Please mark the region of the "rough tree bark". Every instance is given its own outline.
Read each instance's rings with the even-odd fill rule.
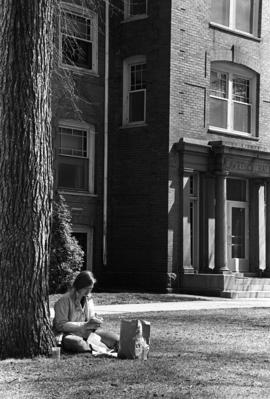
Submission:
[[[53,0],[0,0],[0,185],[0,358],[15,357],[32,357],[37,355],[48,354],[53,343],[53,335],[50,327],[48,301],[48,262],[52,199],[52,168],[50,86],[51,58],[52,58]]]

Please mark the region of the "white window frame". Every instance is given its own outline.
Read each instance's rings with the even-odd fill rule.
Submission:
[[[139,90],[144,92],[144,118],[142,121],[130,122],[129,119],[129,94],[134,91],[129,90],[130,86],[131,66],[135,65],[146,64],[146,58],[143,54],[139,56],[135,56],[125,59],[123,65],[123,122],[122,120],[123,126],[132,126],[145,125],[146,121],[146,112],[147,92],[147,88],[141,89]]]
[[[228,75],[228,98],[223,100],[227,100],[227,129],[211,125],[211,120],[210,123],[209,130],[217,131],[224,133],[231,133],[237,135],[256,136],[256,124],[257,102],[257,77],[256,73],[247,68],[236,65],[236,64],[220,62],[213,62],[211,66],[211,72],[213,71],[226,74]],[[237,76],[246,80],[249,80],[250,84],[249,88],[250,92],[250,99],[251,115],[250,132],[237,131],[233,129],[233,105],[236,101],[232,99],[233,87],[233,77]],[[220,99],[220,97],[215,96],[211,94],[211,86],[210,88],[210,98],[215,98]]]
[[[135,1],[133,0],[124,0],[124,19],[127,20],[136,20],[146,18],[148,15],[148,0],[145,0],[146,6],[146,13],[140,14],[134,14],[136,15],[131,14],[131,1]]]
[[[78,191],[78,195],[82,192],[86,192],[94,195],[94,176],[95,172],[94,168],[95,164],[95,130],[94,126],[89,124],[85,122],[78,121],[65,119],[66,120],[60,120],[58,124],[58,129],[61,127],[68,129],[74,129],[83,130],[87,132],[87,149],[88,169],[89,167],[88,174],[89,177],[88,182],[88,187],[86,191]],[[60,187],[59,190],[67,192],[71,191],[73,194],[76,189],[64,188]],[[75,158],[78,156],[62,154],[57,154],[57,158],[60,157],[68,157]],[[57,185],[58,187],[58,180]],[[58,147],[57,150],[58,152]],[[57,164],[58,166],[58,161]]]
[[[93,227],[90,227],[82,225],[75,225],[73,226],[72,227],[72,232],[77,233],[85,233],[87,236],[87,256],[86,260],[87,264],[87,270],[92,270],[93,268],[93,239],[94,231]]]
[[[211,25],[217,25],[215,26],[225,27],[225,28],[233,31],[242,33],[243,34],[248,36],[259,37],[259,30],[260,0],[254,0],[253,7],[253,14],[252,29],[252,33],[240,30],[236,28],[236,0],[228,0],[230,1],[229,10],[229,25],[225,25],[218,23],[214,21],[211,21]]]
[[[61,10],[59,18],[59,66],[65,69],[73,70],[75,72],[92,74],[97,75],[98,71],[98,15],[92,11],[81,6],[75,5],[69,3],[61,2]],[[92,69],[78,66],[70,64],[63,63],[62,58],[62,36],[63,34],[61,28],[61,22],[62,14],[66,12],[82,17],[86,19],[90,19],[92,26]],[[75,41],[77,36],[74,36]],[[73,37],[72,34],[68,36]]]

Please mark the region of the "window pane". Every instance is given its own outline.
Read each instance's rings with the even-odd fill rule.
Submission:
[[[146,64],[135,64],[130,66],[130,90],[136,90],[141,89],[146,87],[146,81],[145,76],[146,68]]]
[[[194,259],[194,202],[192,201],[190,201],[189,217],[190,225],[190,244],[191,242],[190,249],[190,255],[191,265],[193,265]]]
[[[84,68],[91,69],[93,68],[92,55],[92,43],[90,42],[63,35],[62,38],[62,61],[64,64],[73,65]]]
[[[87,133],[86,131],[60,127],[59,130],[59,153],[61,154],[78,156],[85,157],[87,156]]]
[[[227,82],[228,78],[227,74],[215,71],[211,71],[211,78],[210,76],[211,82],[210,81],[211,87],[211,95],[222,98],[227,98],[228,96],[228,86]]]
[[[245,103],[249,103],[249,87],[250,83],[249,80],[241,78],[234,78],[233,81],[233,100]]]
[[[253,29],[253,0],[235,0],[236,2],[236,12],[235,23],[236,29],[240,30],[245,32],[252,33]]]
[[[243,104],[234,102],[233,104],[234,124],[233,129],[242,132],[250,133],[251,131],[251,106],[247,104]]]
[[[59,157],[58,168],[58,188],[65,188],[83,190],[88,190],[88,159],[65,157]]]
[[[68,35],[87,40],[92,40],[91,35],[92,34],[91,19],[88,19],[82,16],[77,15],[65,12],[62,14],[61,23],[61,29],[62,33],[68,34]]]
[[[131,16],[138,15],[146,14],[147,12],[147,0],[130,0],[130,14]]]
[[[192,196],[194,194],[195,196],[194,187],[194,176],[191,175],[189,181],[189,192]]]
[[[240,201],[245,202],[246,200],[246,181],[244,180],[227,178],[227,200],[234,201]]]
[[[229,14],[230,4],[230,0],[212,0],[211,11],[211,20],[214,22],[227,26],[229,26]]]
[[[130,92],[129,97],[129,122],[135,122],[144,121],[145,119],[145,90],[140,90],[142,91]]]
[[[222,128],[226,129],[227,127],[227,102],[228,101],[215,98],[211,98],[210,101],[210,125],[213,126]]]
[[[231,251],[232,258],[245,258],[245,209],[243,208],[234,208],[233,206],[232,211],[232,249],[231,247],[232,253]]]

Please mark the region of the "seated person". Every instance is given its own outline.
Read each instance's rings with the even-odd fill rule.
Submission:
[[[93,299],[90,294],[96,281],[93,275],[90,271],[81,271],[75,279],[71,290],[63,295],[55,304],[55,316],[53,322],[54,329],[57,334],[62,333],[62,346],[64,350],[75,352],[88,352],[92,350],[86,340],[93,331],[101,337],[101,342],[103,343],[109,348],[117,350],[118,349],[119,337],[113,333],[104,331],[100,328],[103,320],[95,315]]]

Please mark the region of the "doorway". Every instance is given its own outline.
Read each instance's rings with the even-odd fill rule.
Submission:
[[[227,220],[228,264],[232,272],[241,273],[249,272],[249,214],[248,193],[248,181],[242,179],[227,178]]]
[[[83,226],[73,226],[73,230],[72,234],[77,240],[79,244],[84,252],[84,256],[82,270],[92,270],[93,265],[92,264],[93,242],[93,229],[89,227]]]

